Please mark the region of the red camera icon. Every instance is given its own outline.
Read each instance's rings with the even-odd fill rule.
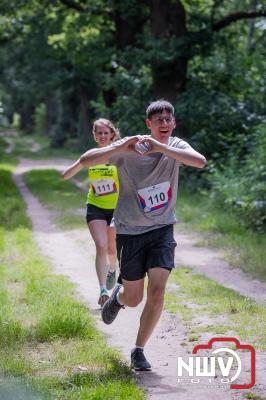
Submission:
[[[230,387],[232,389],[248,389],[252,388],[255,384],[256,374],[255,370],[256,368],[256,363],[255,350],[253,346],[246,344],[241,344],[238,339],[231,337],[215,337],[217,338],[212,338],[208,343],[204,345],[205,344],[195,346],[192,351],[193,354],[197,354],[199,350],[204,349],[212,349],[214,343],[227,342],[232,342],[236,345],[236,350],[242,350],[249,351],[250,353],[250,382],[247,384],[231,384]]]

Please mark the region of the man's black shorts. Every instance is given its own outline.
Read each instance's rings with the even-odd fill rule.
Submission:
[[[103,209],[88,203],[87,206],[87,210],[86,217],[87,223],[88,223],[93,220],[104,220],[106,221],[108,226],[110,226],[113,216],[114,209]]]
[[[138,280],[144,278],[149,268],[159,267],[171,270],[174,266],[174,252],[176,245],[173,235],[173,225],[168,225],[139,235],[131,235],[117,234],[116,238],[117,246],[117,253],[119,262],[120,270],[119,282],[122,283],[121,278],[130,281]]]

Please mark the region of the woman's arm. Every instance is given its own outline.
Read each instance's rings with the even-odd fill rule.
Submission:
[[[78,173],[83,167],[84,166],[80,163],[80,159],[79,159],[64,171],[62,175],[65,180],[69,179]]]

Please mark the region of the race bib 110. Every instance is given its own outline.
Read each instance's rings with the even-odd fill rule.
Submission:
[[[172,190],[169,181],[165,182],[148,187],[138,190],[138,197],[143,210],[146,213],[154,211],[166,206],[169,202],[172,196]]]

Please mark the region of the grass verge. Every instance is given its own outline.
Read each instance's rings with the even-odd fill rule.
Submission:
[[[13,398],[21,398],[21,392],[25,393],[25,399],[50,399],[54,400],[93,399],[144,399],[145,395],[136,385],[130,370],[122,361],[119,353],[107,347],[102,337],[95,327],[94,321],[85,306],[75,299],[73,286],[64,277],[52,275],[47,264],[38,252],[32,238],[31,225],[25,214],[25,205],[11,178],[11,171],[0,169],[1,181],[0,200],[1,217],[0,236],[0,305],[1,309],[0,326],[0,373],[2,394],[7,397],[4,384],[11,385]]]
[[[201,232],[203,239],[199,244],[224,249],[226,260],[232,265],[240,268],[251,275],[252,277],[260,279],[262,281],[266,281],[266,265],[264,260],[266,259],[266,238],[261,234],[250,231],[233,215],[215,206],[211,200],[205,195],[189,195],[181,191],[178,197],[177,204],[177,216],[187,226],[195,231]]]
[[[243,296],[232,290],[228,289],[209,279],[201,275],[193,273],[191,269],[183,267],[173,270],[170,276],[170,289],[166,294],[165,306],[168,311],[180,313],[184,323],[191,327],[191,341],[198,341],[197,334],[202,334],[208,332],[216,334],[236,335],[244,342],[254,345],[256,349],[266,350],[266,308],[259,305],[251,299]]]
[[[24,174],[24,181],[30,190],[41,202],[47,206],[49,210],[55,212],[55,222],[59,224],[61,227],[70,228],[74,228],[85,227],[86,196],[76,185],[69,181],[64,181],[60,173],[54,170],[33,170]]]
[[[23,134],[18,131],[11,135],[7,135],[2,139],[11,150],[12,157],[20,157],[34,159],[66,158],[67,159],[73,160],[77,159],[80,154],[80,151],[74,151],[70,148],[54,148],[50,147],[50,143],[49,138],[45,135],[29,135]]]

